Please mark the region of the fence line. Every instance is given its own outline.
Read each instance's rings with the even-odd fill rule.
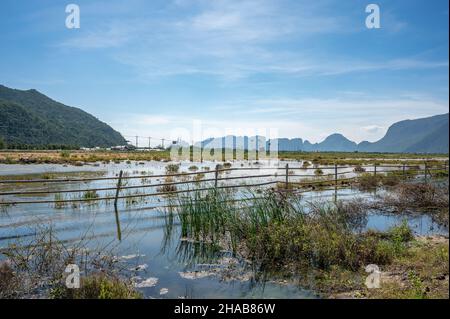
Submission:
[[[215,170],[186,173],[159,175],[124,176],[121,170],[118,177],[89,178],[83,179],[39,180],[8,180],[0,181],[3,184],[27,183],[80,182],[103,180],[118,180],[116,187],[93,188],[62,190],[23,191],[1,192],[0,196],[21,195],[56,194],[65,193],[75,193],[105,191],[116,191],[114,196],[109,196],[86,198],[65,199],[59,200],[42,200],[14,201],[6,202],[0,200],[0,206],[5,205],[30,204],[58,204],[114,200],[116,206],[118,199],[138,198],[186,193],[194,191],[205,191],[215,189],[223,189],[247,187],[256,187],[277,184],[284,184],[285,189],[288,190],[290,185],[307,186],[312,186],[320,184],[334,185],[336,189],[338,184],[356,180],[358,176],[347,178],[337,178],[339,176],[351,173],[364,173],[365,169],[373,167],[373,171],[367,171],[368,174],[373,173],[374,175],[392,172],[403,173],[404,179],[407,176],[406,169],[412,167],[414,172],[419,173],[423,172],[426,183],[428,179],[428,175],[433,178],[432,172],[445,170],[449,170],[446,162],[444,168],[435,166],[429,167],[426,162],[423,169],[418,165],[372,165],[339,166],[310,168],[300,167],[289,167],[289,163],[284,167],[278,167],[272,168],[266,167],[252,168],[229,168],[223,169],[220,165],[216,165]],[[167,178],[181,176],[201,175],[215,173],[215,178],[164,183],[141,185],[123,186],[122,181],[126,179]],[[123,195],[118,194],[121,190],[160,187],[169,187],[179,185],[204,183],[206,182],[214,182],[214,187],[198,188],[192,189],[161,191],[154,193]],[[239,171],[246,170],[260,170],[270,169],[285,170],[285,174],[270,174],[241,176],[219,177],[221,172]],[[222,185],[218,186],[218,181],[237,180],[242,180],[252,178],[267,178],[270,177],[285,177],[285,181],[276,180],[259,183],[247,184]],[[307,169],[318,169],[323,170],[334,169],[334,173],[326,174],[290,174],[295,170],[304,170]],[[334,179],[297,181],[288,180],[292,177],[327,177],[334,176]],[[338,172],[338,168],[353,168],[353,171]],[[355,171],[355,167],[364,168],[364,171],[359,172]],[[399,170],[378,170],[381,168],[396,168]]]
[[[110,177],[83,178],[75,179],[43,179],[21,180],[0,180],[0,184],[9,184],[32,183],[63,183],[84,182],[108,180],[118,180],[119,176],[114,176]],[[132,179],[155,178],[174,177],[204,174],[212,174],[216,172],[216,170],[204,170],[206,171],[192,172],[188,172],[172,174],[148,175],[122,176],[122,180]],[[226,168],[216,169],[220,173],[224,172],[248,170],[285,170],[285,167],[238,167],[236,168]],[[356,165],[352,166],[334,166],[316,167],[323,170],[353,168],[357,166],[363,168],[370,168],[375,167],[372,165]],[[409,168],[420,169],[417,165],[377,165],[378,168]],[[300,170],[315,169],[315,167],[289,167],[290,170]],[[447,169],[446,164],[443,169]]]

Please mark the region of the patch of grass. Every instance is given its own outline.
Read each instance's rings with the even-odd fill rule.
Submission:
[[[81,282],[80,289],[63,289],[53,295],[57,298],[82,299],[142,299],[142,294],[135,290],[131,283],[114,276],[109,276],[103,273],[98,273],[96,274],[92,274],[87,277],[82,277]]]
[[[98,193],[94,190],[90,190],[92,191],[85,191],[83,194],[82,198],[85,200],[93,200],[99,198],[99,197]]]
[[[218,190],[202,194],[198,192],[178,198],[180,206],[178,213],[182,229],[182,236],[199,240],[215,242],[226,239],[233,250],[263,265],[274,267],[290,264],[305,264],[320,269],[329,269],[332,265],[355,271],[368,263],[384,264],[390,262],[395,255],[401,253],[401,244],[408,240],[410,235],[405,225],[382,234],[371,232],[359,234],[353,232],[359,209],[344,204],[311,206],[306,214],[295,197],[288,197],[284,194],[273,192],[265,193],[263,197],[249,191],[248,197],[252,199],[250,204],[231,202],[232,197],[229,193]]]
[[[359,164],[355,166],[353,170],[356,173],[362,173],[366,172],[366,169],[360,165]]]
[[[314,173],[316,176],[320,176],[324,174],[323,170],[319,168],[317,168],[314,172]]]
[[[382,178],[382,176],[378,174],[379,175],[375,175],[371,173],[364,173],[360,175],[359,175],[357,179],[358,188],[362,190],[370,190],[375,189],[380,185]]]
[[[173,177],[169,176],[167,176],[164,180],[164,184],[168,184],[170,185],[163,185],[157,188],[157,192],[164,193],[169,193],[177,191],[177,186],[175,185],[171,185],[169,184],[174,183],[175,181]]]
[[[223,168],[228,169],[232,167],[232,164],[228,162],[226,162],[223,164]]]
[[[365,296],[371,298],[408,299],[431,299],[435,298],[444,299],[449,299],[449,249],[448,240],[441,242],[436,242],[432,239],[422,239],[424,240],[414,241],[403,255],[396,257],[390,265],[385,270],[388,272],[381,278],[383,279],[380,289],[366,289]],[[394,276],[385,275],[387,274],[399,274]]]
[[[180,166],[179,164],[168,164],[165,168],[166,174],[168,175],[173,174],[177,174],[179,172]]]
[[[93,289],[93,293],[89,297],[99,297],[132,296],[124,291],[131,291],[127,282],[115,277],[118,269],[113,257],[112,248],[107,245],[93,249],[88,249],[89,244],[83,235],[78,242],[70,246],[58,239],[51,227],[36,226],[33,236],[23,240],[19,239],[14,243],[10,244],[0,252],[4,261],[0,262],[0,298],[53,298],[76,297],[67,294],[78,293],[74,290],[69,291],[65,285],[65,269],[68,264],[77,264],[83,271],[82,276],[86,276],[87,287],[96,286],[100,289]],[[105,276],[91,284],[91,274],[101,273]],[[87,298],[88,294],[81,289],[79,297]]]
[[[1,261],[3,262],[0,262],[0,299],[14,298],[16,289],[17,289],[18,281],[13,269],[9,263],[5,261]]]
[[[56,193],[54,196],[54,200],[56,201],[58,201],[54,203],[54,207],[57,209],[62,209],[66,207],[67,205],[67,203],[65,202],[60,202],[64,200],[64,196],[60,193]]]

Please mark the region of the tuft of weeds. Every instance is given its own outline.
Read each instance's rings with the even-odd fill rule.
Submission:
[[[133,296],[121,292],[130,291],[127,283],[114,276],[119,270],[117,265],[114,261],[114,255],[108,245],[104,247],[98,247],[98,250],[89,249],[86,235],[82,235],[79,241],[69,247],[63,242],[59,240],[51,227],[36,226],[34,235],[25,242],[19,241],[6,247],[1,253],[7,260],[0,262],[0,298],[73,298],[78,296],[82,298],[94,297],[81,290],[79,295],[70,295],[74,293],[77,294],[76,290],[68,290],[65,285],[65,269],[68,264],[76,264],[82,269],[89,286],[91,274],[102,273],[109,279],[103,284],[103,289],[97,290],[96,297]],[[103,280],[95,282],[101,284]]]
[[[353,170],[356,173],[362,173],[366,172],[366,169],[360,165],[359,164],[355,166]]]
[[[177,174],[179,172],[180,166],[179,164],[168,164],[165,168],[166,174],[168,175],[173,174]]]
[[[359,175],[357,179],[358,188],[362,190],[369,190],[376,189],[380,184],[382,179],[382,175],[376,175],[369,173],[364,173],[360,175]]]
[[[324,173],[322,169],[318,168],[316,170],[315,168],[314,175],[318,176],[322,176]]]
[[[58,290],[53,290],[53,297],[60,299],[142,299],[142,294],[135,290],[132,283],[112,275],[108,275],[104,273],[95,273],[81,279],[80,288],[78,289],[69,289],[62,287]]]
[[[8,261],[2,261],[0,264],[0,299],[14,298],[16,296],[16,292],[19,281],[13,269]]]
[[[175,182],[174,177],[168,176],[164,179],[164,184],[166,185],[163,185],[157,188],[157,192],[164,193],[169,193],[177,191],[177,187],[176,185],[172,185],[170,184]]]
[[[232,167],[232,163],[226,162],[223,164],[223,168],[228,169]]]
[[[99,197],[98,193],[94,190],[89,190],[91,191],[85,191],[83,194],[82,198],[89,201],[89,200],[93,200],[99,198]]]
[[[180,197],[178,213],[182,229],[182,236],[213,243],[225,241],[235,252],[255,261],[263,266],[275,267],[292,264],[325,269],[336,266],[351,270],[357,270],[368,263],[384,264],[390,262],[395,255],[401,253],[404,242],[411,238],[406,226],[381,234],[370,232],[357,234],[354,230],[362,208],[356,205],[351,207],[341,203],[337,205],[309,205],[307,214],[296,197],[268,190],[262,198],[253,192],[248,191],[246,203],[233,201],[231,194],[217,190],[205,193],[195,192],[191,195]]]
[[[64,196],[60,193],[56,193],[54,196],[54,200],[57,201],[54,203],[54,207],[57,209],[62,209],[66,207],[67,205],[67,203],[65,202],[61,202],[64,200]]]
[[[198,170],[199,169],[198,166],[194,165],[193,165],[189,167],[188,170],[194,172]]]

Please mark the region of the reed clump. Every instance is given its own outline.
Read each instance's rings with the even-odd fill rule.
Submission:
[[[245,201],[233,201],[233,195],[220,189],[206,192],[195,192],[190,195],[179,197],[178,217],[181,223],[182,236],[201,241],[220,243],[245,258],[254,260],[262,266],[283,266],[287,265],[304,266],[312,266],[319,269],[329,269],[336,266],[351,270],[357,270],[370,263],[381,264],[389,263],[394,256],[402,253],[402,248],[411,238],[405,235],[407,226],[399,230],[395,228],[385,233],[366,232],[362,233],[355,232],[355,226],[363,214],[363,206],[349,206],[343,203],[336,204],[309,205],[308,209],[301,205],[296,197],[278,192],[268,191],[262,197],[257,193],[248,191]],[[399,232],[403,236],[396,236]]]

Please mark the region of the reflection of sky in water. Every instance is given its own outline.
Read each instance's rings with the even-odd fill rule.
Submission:
[[[223,253],[207,251],[203,259],[192,260],[192,246],[183,251],[179,239],[179,228],[175,224],[173,239],[164,245],[165,214],[160,210],[145,207],[165,205],[164,199],[152,197],[129,207],[123,199],[119,203],[119,214],[122,237],[121,243],[117,239],[117,229],[113,205],[101,202],[90,206],[73,207],[69,205],[62,210],[46,204],[32,205],[17,205],[0,212],[0,248],[12,243],[26,244],[33,236],[36,224],[52,226],[59,239],[72,243],[83,236],[88,238],[90,247],[102,247],[107,244],[109,248],[114,248],[118,255],[138,254],[143,256],[127,261],[129,267],[147,264],[147,268],[132,274],[145,279],[152,277],[158,278],[158,282],[154,287],[142,288],[147,296],[160,297],[159,292],[161,288],[167,288],[169,292],[163,298],[176,298],[181,296],[201,298],[313,298],[314,294],[292,285],[284,285],[266,282],[223,280],[220,275],[197,279],[187,279],[180,276],[179,272],[192,271],[198,262],[213,262]],[[25,174],[55,171],[94,170],[108,170],[107,176],[114,176],[121,168],[132,174],[138,172],[151,172],[156,175],[164,172],[165,163],[148,162],[144,165],[128,164],[101,164],[100,167],[86,166],[78,168],[49,165],[0,165],[0,174]],[[405,218],[416,234],[427,235],[436,233],[448,235],[448,230],[439,227],[427,216],[397,216],[372,213],[367,216],[367,228],[385,230],[392,226],[400,224]],[[114,186],[115,181],[99,181],[88,183],[72,183],[68,185],[26,185],[25,189],[76,189]],[[301,202],[334,200],[335,191],[323,191],[303,194],[301,198]],[[354,197],[373,198],[373,194],[365,193],[350,189],[342,189],[337,192],[337,199],[350,199]],[[53,195],[48,196],[20,197],[9,196],[6,200],[54,199]],[[129,180],[129,185],[142,185],[143,180]],[[196,164],[201,169],[207,166],[213,169],[214,163]],[[185,171],[193,163],[183,163],[180,171]],[[150,183],[158,183],[162,180],[150,179]],[[147,189],[146,192],[153,192],[155,189]],[[240,167],[240,163],[236,163],[234,167]],[[250,171],[251,176],[257,172]]]
[[[367,229],[374,229],[384,231],[394,226],[399,225],[406,220],[409,226],[415,234],[420,235],[431,235],[435,234],[448,235],[449,234],[448,229],[435,223],[430,216],[426,215],[408,216],[402,216],[377,214],[369,214],[368,218]]]

